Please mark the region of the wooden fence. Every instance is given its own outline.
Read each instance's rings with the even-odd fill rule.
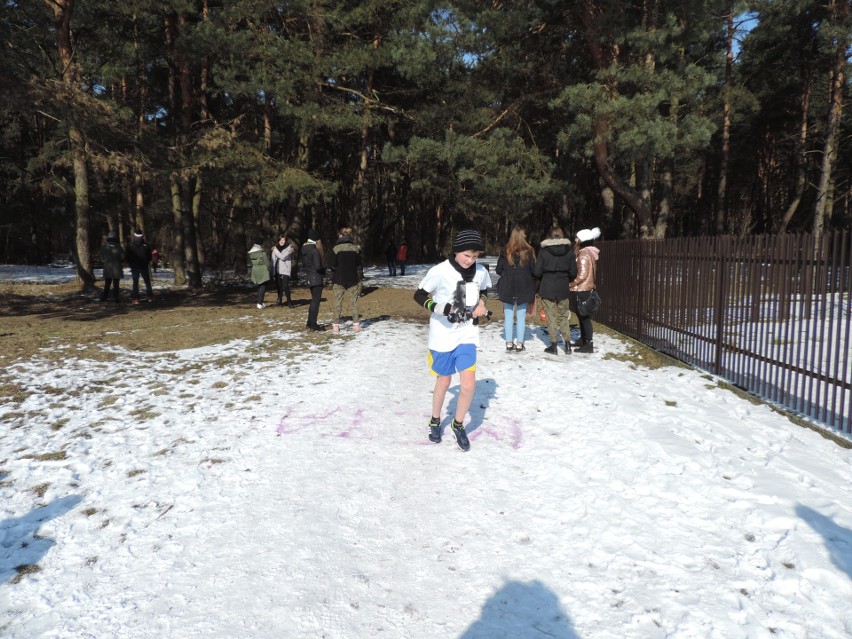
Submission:
[[[824,235],[817,246],[811,234],[734,238],[730,236],[602,242],[597,285],[604,302],[594,319],[661,352],[716,375],[827,430],[852,440],[852,365],[850,333],[852,326],[852,235],[846,230]]]

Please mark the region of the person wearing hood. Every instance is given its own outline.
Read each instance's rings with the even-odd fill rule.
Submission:
[[[132,293],[131,298],[133,304],[139,304],[139,278],[142,277],[146,288],[147,299],[148,303],[153,301],[153,292],[151,282],[151,277],[149,267],[151,260],[151,250],[145,239],[141,229],[136,229],[133,233],[131,240],[127,248],[127,259],[131,270],[132,282]]]
[[[308,238],[301,248],[300,259],[300,275],[309,287],[311,292],[311,298],[306,325],[307,330],[320,331],[324,329],[317,323],[322,294],[323,284],[323,277],[326,271],[323,265],[323,259],[321,249],[316,231],[312,229],[308,231]]]
[[[601,235],[600,229],[596,227],[592,229],[582,229],[575,234],[575,243],[578,271],[576,276],[571,282],[569,286],[572,303],[577,312],[580,323],[580,342],[575,344],[577,353],[594,353],[593,342],[593,328],[591,317],[581,314],[576,300],[586,300],[596,288],[596,270],[600,252],[593,244]]]
[[[430,372],[437,377],[432,397],[432,417],[429,423],[429,440],[439,444],[442,438],[441,417],[444,402],[453,374],[459,373],[460,385],[451,427],[459,448],[463,451],[469,450],[470,444],[463,422],[473,399],[476,383],[475,373],[479,338],[478,318],[487,315],[486,292],[492,285],[488,270],[476,261],[485,248],[482,236],[477,230],[461,230],[454,239],[451,257],[431,268],[422,280],[413,296],[416,302],[430,312],[428,341]]]
[[[257,309],[261,310],[265,308],[264,299],[268,283],[270,283],[272,267],[269,256],[263,248],[261,239],[258,239],[248,251],[248,258],[251,269],[251,281],[258,286],[257,293]]]
[[[334,303],[332,333],[340,333],[340,321],[344,300],[348,300],[352,313],[352,327],[355,332],[360,332],[361,326],[358,307],[358,303],[362,288],[362,278],[363,260],[360,247],[352,241],[352,230],[349,226],[340,230],[338,238],[332,250],[329,261],[329,267],[333,270],[332,279]]]
[[[571,353],[570,336],[569,284],[577,275],[577,264],[571,241],[565,238],[562,230],[554,226],[549,232],[546,239],[542,241],[539,253],[533,269],[533,275],[540,280],[539,292],[545,313],[548,332],[551,343],[544,351],[549,354],[556,354],[559,334],[561,328],[566,355]]]
[[[118,240],[118,234],[114,231],[110,231],[107,236],[106,243],[101,246],[100,255],[103,263],[104,290],[100,301],[107,301],[111,286],[113,291],[113,300],[116,304],[120,302],[119,282],[123,277],[123,262],[125,258],[125,252]]]

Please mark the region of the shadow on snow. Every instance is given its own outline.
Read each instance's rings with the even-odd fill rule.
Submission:
[[[529,582],[509,581],[489,598],[484,605],[479,619],[466,629],[459,639],[517,639],[527,637],[546,637],[556,639],[579,639],[570,618],[562,608],[555,594],[539,581]]]
[[[0,523],[0,583],[13,579],[23,568],[37,565],[56,542],[52,539],[39,536],[38,531],[42,524],[65,514],[82,501],[81,496],[67,496],[55,500],[50,504],[33,510],[22,517],[6,519]]]
[[[830,518],[809,507],[799,504],[796,507],[796,514],[800,517],[815,531],[822,535],[833,563],[852,580],[852,531],[837,524]]]

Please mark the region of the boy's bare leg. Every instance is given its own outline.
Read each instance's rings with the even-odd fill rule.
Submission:
[[[460,387],[458,399],[456,407],[455,420],[459,424],[463,423],[464,418],[472,402],[475,390],[476,381],[475,376],[475,371],[471,370],[460,371]]]
[[[440,418],[446,394],[451,381],[451,376],[438,376],[436,379],[433,395],[432,408],[432,416]]]

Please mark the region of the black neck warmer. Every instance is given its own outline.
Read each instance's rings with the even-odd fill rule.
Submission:
[[[460,273],[462,277],[465,282],[472,282],[476,269],[476,261],[469,267],[465,269],[458,264],[455,259],[455,254],[450,260],[451,265],[453,266],[456,271]]]

